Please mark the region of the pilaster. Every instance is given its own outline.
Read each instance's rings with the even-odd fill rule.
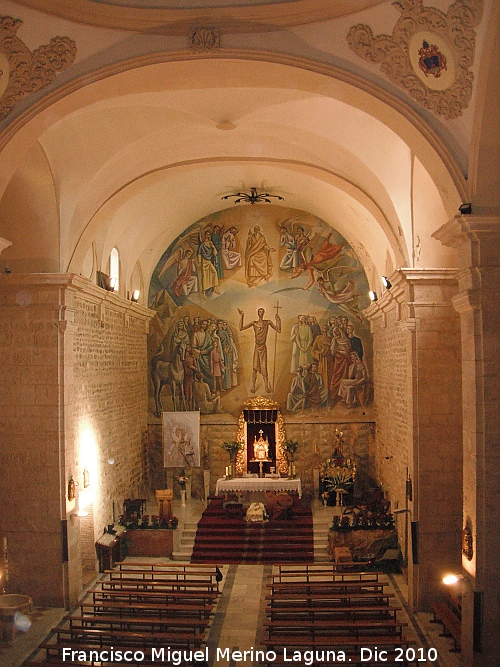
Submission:
[[[380,463],[379,475],[395,509],[405,510],[396,516],[400,542],[408,545],[408,575],[411,609],[428,611],[432,602],[441,595],[441,577],[447,571],[459,566],[461,519],[462,461],[460,395],[460,344],[459,321],[451,301],[457,290],[457,271],[446,269],[401,269],[389,277],[392,286],[365,312],[371,321],[374,335],[377,436],[377,457]],[[387,399],[387,390],[397,381],[399,391],[391,399]],[[411,495],[407,491],[405,482],[411,480]],[[381,327],[389,328],[389,333],[382,334]],[[385,356],[385,364],[378,361]],[[400,424],[406,418],[406,427]]]
[[[457,249],[459,266],[458,277],[459,290],[453,302],[461,321],[463,434],[464,483],[463,496],[463,527],[467,526],[472,531],[473,541],[472,559],[462,556],[463,580],[463,619],[462,624],[463,664],[469,666],[493,667],[498,664],[498,636],[500,632],[500,574],[498,570],[498,554],[500,550],[500,436],[500,314],[498,304],[498,287],[500,283],[500,217],[468,215],[455,217],[433,235],[444,244]]]

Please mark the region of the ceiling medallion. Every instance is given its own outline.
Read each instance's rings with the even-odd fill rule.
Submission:
[[[351,49],[365,61],[381,64],[381,71],[394,83],[402,88],[423,107],[447,119],[459,118],[467,107],[472,95],[473,74],[470,70],[474,60],[475,42],[475,28],[481,19],[483,0],[456,0],[449,8],[446,14],[437,8],[424,6],[422,0],[398,0],[392,3],[401,13],[391,35],[382,34],[375,36],[368,25],[357,24],[348,31],[347,41]]]
[[[190,33],[188,38],[189,40],[189,47],[194,53],[213,52],[211,53],[218,51],[220,47],[220,33],[216,28],[210,27],[195,27]]]
[[[5,118],[22,99],[29,93],[43,88],[53,81],[58,71],[63,71],[74,62],[77,51],[75,42],[67,37],[55,37],[51,39],[49,45],[44,45],[31,52],[25,44],[17,37],[17,33],[23,22],[8,16],[1,16],[0,21],[0,54],[1,58],[0,91],[0,119]]]
[[[242,202],[249,203],[252,205],[263,202],[272,203],[270,198],[275,198],[284,202],[284,198],[282,196],[271,194],[267,192],[259,193],[256,187],[250,188],[250,193],[240,192],[224,196],[220,199],[226,200],[235,197],[234,203],[236,204]]]

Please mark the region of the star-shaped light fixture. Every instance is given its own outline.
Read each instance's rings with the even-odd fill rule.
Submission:
[[[252,205],[262,202],[272,203],[270,198],[275,198],[284,202],[284,198],[278,195],[274,195],[266,192],[259,193],[256,187],[249,188],[251,193],[239,192],[221,197],[225,200],[235,197],[234,203],[236,204],[242,202],[249,203]]]

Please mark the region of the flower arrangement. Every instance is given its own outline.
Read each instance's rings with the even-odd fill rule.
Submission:
[[[172,516],[172,517],[170,520],[170,526],[172,529],[176,529],[178,525],[179,521],[178,517],[174,516]]]
[[[235,441],[231,441],[229,442],[223,442],[222,447],[225,451],[229,453],[231,459],[235,457],[240,449],[243,447],[242,443]]]
[[[298,448],[299,444],[297,440],[287,439],[283,445],[283,448],[287,454],[288,462],[293,461],[295,453]]]

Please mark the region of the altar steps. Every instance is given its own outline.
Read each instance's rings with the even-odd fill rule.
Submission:
[[[192,563],[205,563],[218,562],[223,558],[225,563],[268,564],[287,562],[314,562],[314,536],[311,509],[302,507],[290,520],[270,521],[263,523],[246,522],[243,518],[228,517],[225,511],[216,511],[208,509],[199,522],[191,559]]]

